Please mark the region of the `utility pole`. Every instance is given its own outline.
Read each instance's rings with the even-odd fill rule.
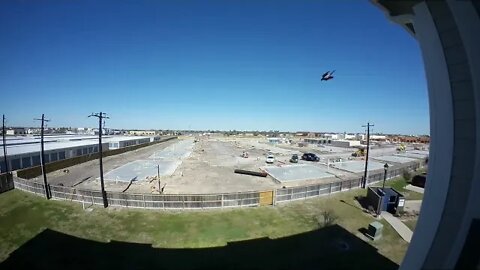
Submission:
[[[5,170],[4,172],[8,173],[9,171],[7,157],[6,144],[6,140],[5,136],[6,136],[5,120],[5,115],[3,115],[2,130],[3,143],[4,161]]]
[[[106,113],[99,112],[101,113],[93,113],[87,117],[97,117],[99,120],[99,154],[100,174],[101,186],[101,190],[104,206],[106,209],[108,206],[108,202],[104,185],[103,169],[103,165],[102,156],[103,155],[102,150],[102,120],[104,119],[108,119],[110,118],[106,116]]]
[[[44,145],[44,124],[45,122],[49,122],[50,120],[45,119],[44,114],[42,114],[42,118],[40,119],[36,119],[36,118],[33,120],[41,121],[41,165],[44,182],[44,183],[46,198],[49,199],[51,198],[50,190],[49,189],[47,180],[45,164]]]
[[[373,125],[368,122],[366,126],[365,125],[361,127],[367,127],[367,148],[365,162],[364,178],[362,184],[362,188],[366,188],[367,181],[368,175],[368,168],[369,150],[370,132],[370,127],[371,127],[375,126]]]

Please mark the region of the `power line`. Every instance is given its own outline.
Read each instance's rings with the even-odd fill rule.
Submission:
[[[101,190],[104,206],[106,209],[108,206],[108,202],[104,185],[103,168],[103,161],[102,157],[103,153],[102,148],[102,120],[106,119],[110,119],[109,118],[106,114],[106,113],[101,112],[99,113],[93,113],[87,117],[97,117],[99,120],[99,147],[98,145],[99,151],[99,156],[100,172]]]
[[[373,127],[374,125],[368,122],[367,125],[363,125],[362,127],[367,127],[367,148],[365,162],[365,166],[364,175],[362,183],[362,188],[366,188],[367,181],[368,177],[368,163],[369,155],[370,137],[370,127]]]
[[[41,160],[41,166],[44,182],[46,198],[50,200],[51,196],[47,180],[45,164],[44,145],[44,128],[45,122],[49,122],[50,120],[45,119],[45,117],[43,113],[41,119],[34,118],[36,119],[33,120],[40,121],[41,121],[41,156],[40,154]]]

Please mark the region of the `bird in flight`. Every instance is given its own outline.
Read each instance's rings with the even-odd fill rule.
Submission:
[[[333,75],[333,73],[336,71],[334,70],[332,71],[328,71],[323,74],[322,77],[321,81],[327,81],[334,78]]]

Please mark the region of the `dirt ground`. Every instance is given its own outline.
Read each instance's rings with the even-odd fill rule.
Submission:
[[[181,164],[172,175],[160,177],[160,184],[156,177],[134,182],[130,185],[126,182],[106,180],[105,184],[106,190],[121,192],[128,188],[127,193],[158,193],[163,186],[163,194],[194,194],[219,193],[261,190],[310,184],[324,183],[343,180],[355,176],[354,174],[332,168],[328,170],[334,177],[297,181],[291,181],[287,183],[279,183],[270,176],[264,177],[252,176],[234,173],[234,169],[242,169],[260,172],[262,167],[268,165],[265,161],[268,154],[275,155],[275,163],[268,166],[279,166],[290,164],[289,160],[294,153],[300,155],[304,152],[314,152],[320,155],[321,162],[307,162],[300,159],[299,164],[306,163],[326,169],[326,158],[348,158],[353,151],[349,149],[340,148],[331,150],[320,147],[299,147],[292,145],[276,145],[268,144],[263,138],[241,138],[218,136],[212,137],[197,137],[192,152],[188,157],[181,159]],[[68,168],[68,173],[57,171],[48,174],[50,183],[81,188],[100,190],[98,159]],[[178,142],[180,140],[173,140],[119,155],[104,158],[104,173],[136,160],[145,159],[168,146]],[[244,151],[248,152],[249,158],[241,157]],[[193,136],[188,138],[193,140]]]

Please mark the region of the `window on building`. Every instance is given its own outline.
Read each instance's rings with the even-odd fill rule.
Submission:
[[[32,167],[31,166],[31,161],[30,157],[25,157],[23,158],[22,159],[22,168]]]
[[[49,154],[45,154],[44,157],[45,160],[44,161],[45,163],[49,163],[50,161],[50,159]]]
[[[95,153],[98,152],[98,147],[96,146],[95,145],[94,150]]]
[[[93,151],[93,147],[89,147],[88,149],[88,153],[92,153]]]
[[[1,161],[0,166],[0,171],[2,172],[6,172],[6,169],[3,161],[2,163]]]
[[[51,161],[53,162],[58,160],[58,153],[51,153]]]
[[[18,158],[16,159],[12,159],[11,162],[11,168],[12,170],[16,170],[21,168],[20,159]]]
[[[87,148],[83,148],[83,155],[86,155],[88,150]]]
[[[65,151],[61,151],[63,152],[59,152],[59,160],[62,160],[66,158],[65,153]]]
[[[40,165],[40,155],[35,155],[37,156],[32,156],[32,164],[33,166],[37,166]]]

